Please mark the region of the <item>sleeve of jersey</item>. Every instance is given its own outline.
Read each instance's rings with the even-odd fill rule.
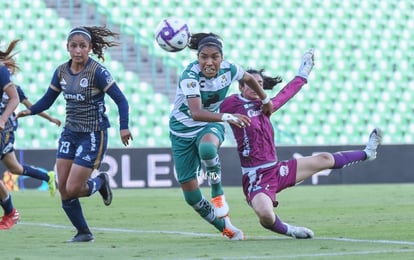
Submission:
[[[9,71],[6,66],[2,65],[4,66],[0,66],[0,87],[2,90],[6,86],[11,82],[11,76]]]
[[[185,78],[180,81],[179,86],[181,89],[183,93],[186,98],[201,97],[199,84],[197,80],[193,78]]]
[[[47,110],[54,102],[58,96],[59,96],[60,92],[53,90],[50,86],[47,91],[41,99],[39,100],[31,107],[28,109],[30,110],[32,115],[35,115],[44,111],[45,110]]]
[[[27,97],[26,97],[24,92],[20,86],[16,85],[16,87],[19,98],[20,103],[27,99]]]
[[[115,82],[112,76],[108,70],[105,67],[101,66],[100,68],[96,69],[95,74],[95,78],[94,86],[104,91],[107,91]]]
[[[118,108],[119,114],[119,118],[120,128],[121,130],[126,129],[128,129],[129,121],[129,105],[127,100],[125,96],[119,88],[116,83],[113,83],[106,93],[113,99],[116,104]]]
[[[234,80],[240,80],[244,77],[245,71],[242,67],[236,64],[232,64],[231,67],[232,75],[234,75]]]
[[[272,100],[274,111],[278,110],[281,107],[285,104],[299,92],[302,86],[306,83],[306,79],[302,78],[302,77],[297,76],[292,80],[282,89],[278,92],[276,96],[272,98]]]

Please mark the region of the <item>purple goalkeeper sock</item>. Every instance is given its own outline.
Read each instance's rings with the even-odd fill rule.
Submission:
[[[357,151],[347,151],[337,152],[332,154],[334,158],[335,163],[332,169],[340,169],[355,163],[360,162],[366,159],[366,154],[364,151],[360,150],[355,150]]]
[[[262,226],[265,228],[280,234],[286,235],[288,229],[287,225],[282,222],[278,217],[279,216],[275,215],[275,223],[271,226],[270,227]]]

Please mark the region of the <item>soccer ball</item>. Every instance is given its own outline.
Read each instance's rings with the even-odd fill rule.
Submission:
[[[160,47],[166,51],[171,52],[177,52],[183,50],[188,44],[190,40],[191,35],[188,24],[182,19],[174,17],[170,17],[162,20],[158,25],[155,32],[155,38],[157,43]]]

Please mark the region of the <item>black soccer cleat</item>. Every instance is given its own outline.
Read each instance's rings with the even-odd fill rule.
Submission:
[[[67,241],[68,243],[79,242],[94,242],[94,237],[92,233],[77,233],[73,238]]]
[[[100,193],[103,199],[104,204],[107,206],[108,206],[111,204],[112,200],[112,191],[110,187],[109,181],[109,177],[107,173],[102,173],[97,176],[102,179],[103,183],[101,188],[99,189],[99,193]]]

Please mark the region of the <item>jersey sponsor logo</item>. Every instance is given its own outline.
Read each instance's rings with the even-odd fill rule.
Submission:
[[[106,83],[109,84],[112,82],[113,82],[113,80],[112,76],[108,75],[105,79]]]
[[[110,73],[106,70],[105,69],[102,71],[105,77],[105,80],[108,85],[110,83],[113,82],[113,78]]]
[[[88,79],[86,78],[82,78],[80,81],[80,86],[84,88],[86,88],[88,85]]]
[[[91,151],[96,151],[96,145],[97,147],[96,142],[96,137],[94,132],[93,131],[90,135],[91,147]]]
[[[73,100],[82,101],[86,100],[85,96],[79,93],[77,94],[72,94],[67,93],[63,94],[63,95],[66,100]]]
[[[188,89],[192,89],[196,88],[196,82],[192,81],[188,81],[190,82],[187,82],[186,86]]]
[[[279,172],[280,176],[281,176],[283,177],[288,175],[289,173],[289,169],[286,165],[282,165],[280,168]]]
[[[253,117],[260,116],[262,114],[262,110],[260,109],[258,110],[249,110],[248,109],[247,114],[249,117]]]
[[[227,78],[226,74],[223,74],[221,77],[221,84],[223,87],[226,86],[227,82]]]

